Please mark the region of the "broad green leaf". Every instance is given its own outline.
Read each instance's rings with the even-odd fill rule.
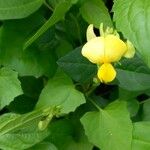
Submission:
[[[132,71],[125,70],[119,69],[117,69],[117,78],[119,82],[119,85],[120,87],[129,91],[142,91],[150,89],[150,74],[140,73]]]
[[[61,73],[54,76],[54,78],[50,79],[44,89],[43,89],[39,98],[39,100],[36,107],[39,108],[43,107],[47,107],[51,106],[52,107],[56,106],[60,106],[61,110],[61,113],[68,113],[75,110],[77,107],[84,103],[85,103],[85,99],[83,94],[79,91],[75,89],[75,87],[70,79],[71,78],[69,78],[61,72]]]
[[[115,0],[114,7],[113,6],[114,16],[114,21],[116,22],[116,26],[118,30],[122,32],[124,36],[132,42],[134,42],[133,43],[142,56],[144,60],[150,68],[150,43],[149,45],[150,37],[150,27],[149,29],[150,23],[150,8],[149,10],[150,5],[150,1],[148,0]]]
[[[55,9],[51,17],[46,22],[33,36],[25,43],[24,48],[25,49],[28,47],[36,40],[44,33],[52,26],[54,25],[64,17],[66,12],[68,11],[71,6],[71,5],[70,1],[62,1],[64,2],[60,2]]]
[[[104,110],[99,108],[99,111],[95,112],[89,112],[84,115],[81,119],[81,121],[85,130],[85,132],[88,137],[89,141],[103,150],[131,150],[132,132],[132,124],[130,119],[129,114],[126,107],[126,103],[123,101],[115,101],[107,106]]]
[[[119,65],[118,63],[116,66],[116,67],[120,69],[131,71],[141,73],[150,74],[150,68],[145,64],[143,60],[136,55],[132,58],[128,59],[125,59],[127,58],[121,60]]]
[[[42,142],[40,143],[39,143],[31,148],[27,149],[28,150],[59,150],[54,146],[56,145],[51,144],[53,143],[47,142]]]
[[[149,150],[150,148],[150,136],[149,138],[150,132],[150,122],[139,122],[132,124],[134,125],[133,128],[133,137],[132,146],[132,150]]]
[[[145,100],[144,104],[143,102],[142,116],[142,120],[146,121],[150,121],[150,99],[146,99],[148,100]]]
[[[10,102],[14,100],[14,98],[23,93],[22,90],[20,81],[18,79],[18,73],[7,68],[1,68],[0,71],[0,109],[1,109],[5,106],[9,104]]]
[[[79,48],[77,48],[73,51],[69,53],[65,56],[61,58],[57,61],[58,64],[70,77],[76,81],[81,82],[86,82],[92,80],[94,79],[92,78],[96,75],[97,67],[97,66],[91,63],[85,58],[81,55],[81,47]]]
[[[112,27],[110,26],[112,26],[112,22],[109,14],[107,8],[102,0],[85,0],[85,1],[81,7],[80,10],[81,14],[86,21],[90,24],[94,24],[94,26],[98,28],[100,27],[100,23],[103,23],[105,27],[106,26]]]
[[[42,5],[43,1],[44,0],[0,0],[0,20],[13,19],[18,19],[23,18],[28,16],[34,12]]]
[[[44,17],[42,17],[38,12],[33,15],[25,19],[18,20],[4,21],[0,31],[0,50],[1,48],[0,55],[0,65],[7,66],[14,70],[15,70],[22,76],[26,76],[28,75],[38,77],[42,75],[50,76],[53,75],[56,69],[56,63],[55,54],[50,50],[54,48],[53,46],[43,47],[45,46],[39,47],[42,41],[38,41],[38,44],[36,43],[31,47],[25,51],[23,51],[23,44],[28,36],[38,27],[44,22]],[[51,42],[51,38],[48,33],[47,37],[50,40],[47,42]]]
[[[23,115],[19,115],[10,113],[8,114],[2,115],[0,118],[0,147],[1,149],[10,150],[23,150],[32,146],[37,143],[41,141],[49,135],[49,133],[47,130],[41,131],[39,131],[38,127],[38,123],[41,119],[43,116],[43,115],[42,111],[36,111]]]
[[[132,93],[130,92],[127,93],[130,95],[137,95],[142,91],[149,89],[150,89],[150,70],[143,61],[139,57],[135,56],[134,58],[130,59],[124,59],[121,61],[121,65],[118,65],[115,67],[119,68],[117,72],[118,72],[117,77],[117,78],[119,81],[119,86],[127,91],[132,91]],[[124,95],[123,93],[122,96]]]
[[[84,133],[83,128],[82,129],[81,125],[78,120],[72,120],[74,121],[67,119],[62,119],[64,120],[59,120],[52,123],[51,124],[49,128],[51,134],[47,139],[47,141],[49,141],[55,144],[58,148],[58,149],[63,150],[92,150],[93,146],[87,139],[87,138]]]

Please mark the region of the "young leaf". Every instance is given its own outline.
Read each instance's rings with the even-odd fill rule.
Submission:
[[[62,1],[64,2],[60,2],[56,7],[52,15],[49,19],[31,38],[25,43],[24,48],[25,49],[28,47],[37,39],[44,33],[52,26],[62,19],[65,15],[65,14],[69,9],[71,6],[71,4],[68,0],[68,2],[66,1]]]
[[[23,93],[22,90],[20,81],[18,79],[18,73],[7,68],[1,68],[0,71],[0,109],[1,109],[5,106],[9,104],[10,102],[14,100],[15,97],[22,94]]]
[[[131,150],[132,132],[132,124],[130,119],[129,114],[126,107],[126,103],[123,101],[116,101],[110,104],[103,110],[99,108],[99,111],[95,112],[89,112],[84,115],[81,119],[81,121],[84,127],[86,135],[87,135],[89,140],[94,144],[103,150]]]
[[[6,114],[1,116],[0,119],[0,147],[1,149],[14,150],[23,150],[32,146],[37,143],[41,141],[49,135],[49,133],[47,130],[41,131],[38,128],[38,123],[41,119],[43,116],[43,115],[42,111],[37,111],[23,115],[11,114],[13,113]]]
[[[150,51],[149,53],[150,47],[150,43],[149,45],[150,37],[150,27],[149,29],[150,21],[150,13],[149,9],[150,5],[150,1],[148,0],[115,0],[114,7],[113,6],[114,15],[114,19],[116,22],[117,29],[123,33],[125,37],[131,41],[141,54],[144,59],[144,60],[148,65],[150,68]]]
[[[65,56],[59,59],[58,62],[57,62],[60,67],[73,79],[78,82],[87,82],[91,80],[93,80],[93,78],[96,74],[97,70],[97,66],[91,63],[85,58],[81,55],[81,47],[79,48],[77,48],[73,51],[69,53]]]
[[[40,94],[39,100],[36,106],[38,108],[45,107],[49,107],[49,106],[53,107],[56,106],[60,106],[61,110],[61,113],[68,113],[75,110],[77,107],[84,103],[85,103],[85,99],[83,94],[80,91],[76,90],[71,80],[67,76],[62,73],[61,74],[57,74],[54,78],[50,79],[45,87],[42,91],[41,96]]]
[[[42,4],[44,0],[1,0],[0,3],[0,20],[13,19],[18,19],[23,18],[28,16],[37,10]]]
[[[98,28],[100,27],[100,23],[104,23],[104,26],[107,26],[112,27],[112,22],[110,16],[106,7],[103,1],[101,0],[85,0],[85,1],[81,7],[80,10],[81,14],[86,21],[90,24],[94,24],[94,26]]]

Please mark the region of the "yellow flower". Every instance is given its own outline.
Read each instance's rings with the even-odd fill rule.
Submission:
[[[117,37],[114,35],[107,35],[104,37],[96,37],[92,39],[85,44],[82,49],[82,55],[88,59],[93,63],[100,64],[105,63],[109,63],[119,61],[123,55],[124,55],[127,50],[127,47],[125,43]]]
[[[101,82],[107,83],[112,81],[112,79],[113,81],[116,75],[116,72],[113,66],[109,63],[105,63],[103,64],[102,64],[100,68],[99,67],[97,75]]]
[[[93,63],[100,65],[101,65],[99,69],[98,70],[98,78],[99,78],[101,82],[106,82],[104,83],[111,82],[116,76],[116,72],[114,68],[111,64],[111,63],[119,61],[123,56],[127,58],[131,58],[134,56],[135,52],[135,50],[131,42],[129,41],[125,42],[123,41],[119,38],[119,34],[111,28],[107,28],[105,32],[104,32],[102,23],[100,27],[100,32],[101,36],[96,36],[93,30],[93,25],[89,25],[86,36],[87,36],[87,40],[88,42],[83,46],[82,51],[82,55],[87,58],[87,59]]]

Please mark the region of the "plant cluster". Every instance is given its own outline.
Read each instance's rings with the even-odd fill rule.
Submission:
[[[44,0],[0,0],[0,101],[0,149],[5,150],[150,150],[150,9],[150,0]]]

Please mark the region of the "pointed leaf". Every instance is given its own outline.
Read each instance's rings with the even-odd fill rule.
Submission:
[[[150,8],[149,10],[150,5],[150,1],[148,0],[115,0],[114,7],[113,6],[114,16],[114,20],[116,21],[116,25],[119,31],[121,31],[124,35],[127,38],[131,41],[141,54],[144,60],[150,68],[150,43],[149,45],[150,37],[150,27],[149,29],[150,23]]]
[[[110,28],[112,26],[112,22],[109,14],[107,8],[102,0],[85,0],[85,1],[81,7],[80,11],[81,13],[81,14],[86,21],[90,24],[94,24],[94,26],[98,28],[100,27],[100,23],[104,23],[105,26],[109,26]]]
[[[60,106],[61,108],[61,113],[68,113],[75,110],[77,107],[84,103],[85,103],[85,99],[83,94],[80,91],[76,90],[71,80],[65,75],[61,73],[61,74],[55,76],[54,78],[50,79],[45,87],[42,91],[41,96],[40,94],[39,100],[36,106],[37,108],[46,107],[52,106],[52,107],[56,106]]]
[[[91,63],[85,58],[81,55],[81,47],[79,48],[77,48],[69,53],[65,56],[59,59],[57,63],[58,63],[58,64],[71,78],[78,82],[87,82],[91,80],[93,80],[93,78],[96,74],[97,70],[97,66]]]
[[[15,97],[22,94],[23,93],[22,91],[21,84],[18,78],[18,73],[7,68],[4,68],[0,69],[0,109],[4,108],[3,107],[7,105],[12,101],[13,101]]]
[[[84,127],[86,135],[87,135],[90,141],[101,149],[104,150],[131,150],[132,132],[132,124],[130,119],[129,114],[126,107],[126,103],[123,101],[115,101],[107,106],[104,110],[100,109],[96,112],[89,112],[84,115],[81,119],[81,121]]]

